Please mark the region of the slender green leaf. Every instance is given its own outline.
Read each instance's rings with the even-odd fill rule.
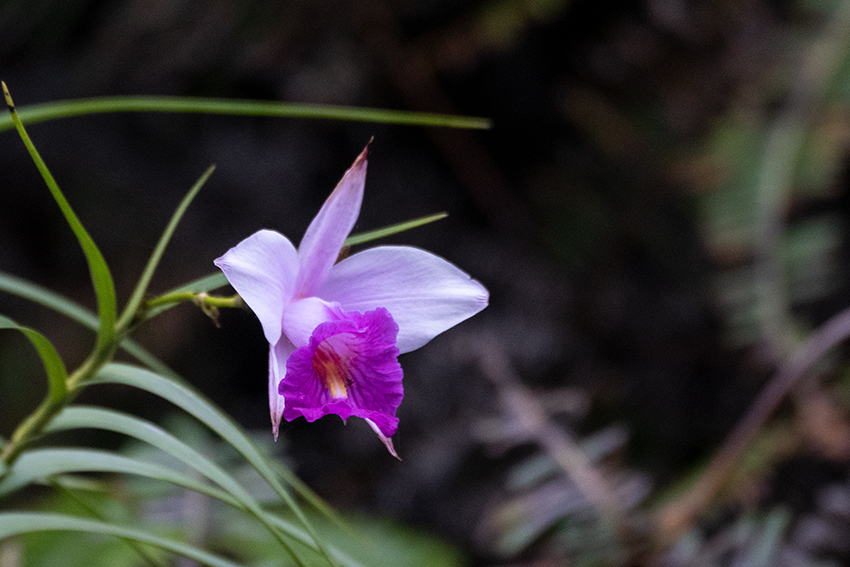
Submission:
[[[73,406],[64,409],[48,426],[45,432],[53,432],[81,428],[95,428],[116,432],[138,439],[171,455],[217,484],[232,498],[217,497],[222,501],[249,512],[268,527],[273,526],[295,540],[318,552],[318,547],[307,532],[278,517],[263,510],[258,502],[236,480],[217,465],[163,429],[149,422],[121,412],[100,408],[80,406]],[[341,552],[330,547],[329,552],[347,567],[359,567],[358,563]],[[328,506],[314,497],[321,510],[325,510]],[[312,493],[305,487],[305,494]],[[335,514],[328,514],[333,519]]]
[[[119,329],[128,324],[135,315],[142,301],[149,284],[165,250],[179,223],[192,201],[204,185],[216,167],[211,166],[203,174],[184,197],[173,214],[157,244],[119,320],[117,325]]]
[[[60,400],[67,392],[66,382],[67,372],[63,361],[49,340],[40,333],[32,329],[19,325],[7,317],[0,315],[0,329],[13,329],[19,331],[27,337],[36,349],[47,373],[49,386],[48,395],[53,400]]]
[[[120,412],[100,408],[75,406],[64,409],[48,426],[47,431],[56,431],[79,428],[94,428],[107,430],[130,436],[154,446],[176,458],[217,484],[234,498],[235,504],[251,514],[266,527],[294,558],[295,554],[287,542],[280,537],[280,533],[270,521],[258,502],[231,476],[210,460],[166,431],[151,423]]]
[[[207,292],[226,286],[228,282],[223,273],[219,272],[215,272],[183,285],[168,291],[167,293],[173,293],[183,291],[191,291],[196,293]]]
[[[363,243],[399,233],[443,219],[447,217],[448,213],[442,212],[381,228],[350,236],[345,240],[344,245],[349,246]]]
[[[67,480],[72,477],[63,477],[59,475],[49,478],[49,483],[58,493],[84,510],[93,518],[100,521],[108,521],[107,517],[103,515],[97,507],[90,504],[89,501],[80,494],[73,481]],[[133,540],[125,538],[121,538],[138,556],[145,563],[153,567],[167,567],[164,561],[154,555],[144,546]]]
[[[10,468],[7,475],[0,481],[0,496],[8,495],[37,481],[44,481],[52,475],[76,472],[106,472],[138,475],[165,481],[216,498],[227,498],[220,490],[169,468],[104,451],[91,449],[35,449],[25,452]]]
[[[71,300],[38,284],[8,273],[0,271],[0,290],[32,301],[64,315],[92,329],[96,330],[99,324],[99,319],[88,309]]]
[[[99,325],[99,320],[92,312],[72,300],[28,280],[0,271],[0,290],[29,300],[44,306],[70,318],[86,327],[96,331]],[[121,348],[151,369],[159,374],[168,376],[176,379],[177,375],[158,359],[139,345],[130,339],[124,339],[120,344]]]
[[[97,335],[97,347],[103,351],[114,337],[117,312],[115,288],[112,277],[104,258],[94,242],[74,212],[28,135],[16,112],[5,84],[3,84],[4,93],[10,110],[11,119],[30,155],[78,241],[86,258],[97,299],[100,324]]]
[[[22,455],[11,468],[8,475],[0,481],[0,498],[35,482],[58,475],[83,472],[104,472],[142,476],[167,482],[214,498],[239,509],[249,512],[266,526],[275,537],[282,533],[316,551],[321,551],[309,533],[287,521],[263,510],[257,501],[222,469],[165,431],[150,423],[121,413],[97,408],[75,407],[65,409],[49,426],[48,431],[59,431],[76,428],[94,427],[130,435],[165,451],[222,486],[223,490],[208,485],[192,477],[159,465],[104,451],[87,449],[34,449]],[[347,567],[362,567],[357,561],[337,549],[329,548],[328,552],[341,564]]]
[[[100,113],[129,112],[168,112],[258,116],[357,121],[406,125],[431,126],[459,128],[486,129],[491,127],[490,119],[440,114],[339,106],[224,99],[181,97],[157,97],[132,96],[94,98],[36,104],[20,108],[19,115],[30,124],[53,119]],[[0,131],[10,129],[13,123],[7,118],[0,118]]]
[[[91,383],[108,383],[129,385],[152,393],[169,401],[204,423],[239,451],[275,491],[284,503],[289,507],[311,536],[322,554],[333,564],[338,564],[330,555],[315,530],[293,498],[282,485],[273,470],[250,440],[235,423],[202,395],[186,386],[171,381],[145,369],[118,363],[111,363],[104,366],[93,378]]]
[[[239,564],[181,542],[160,537],[138,529],[129,528],[101,521],[86,519],[68,515],[32,512],[0,512],[0,539],[32,532],[49,531],[77,531],[111,535],[149,544],[195,560],[210,567],[239,567]]]

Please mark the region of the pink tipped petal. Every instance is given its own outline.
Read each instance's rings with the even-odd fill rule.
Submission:
[[[317,294],[326,300],[339,303],[343,310],[364,312],[379,307],[386,307],[399,327],[397,345],[401,353],[412,351],[422,346],[439,334],[479,312],[488,305],[489,293],[480,283],[446,260],[420,249],[402,246],[382,246],[360,252],[335,265],[329,276]]]
[[[291,242],[281,234],[270,230],[261,230],[241,242],[222,256],[214,261],[215,265],[220,268],[231,285],[260,320],[266,338],[270,344],[276,344],[281,337],[281,320],[285,305],[289,301],[294,289],[299,262],[297,253]]]
[[[334,305],[328,303],[316,297],[309,297],[291,303],[285,307],[282,320],[283,332],[296,347],[302,347],[307,345],[311,336],[318,325],[326,321],[338,318],[335,313]],[[336,311],[340,311],[337,306]]]
[[[386,309],[378,309],[362,314],[355,312],[342,313],[342,319],[326,322],[317,326],[307,346],[296,349],[287,361],[285,379],[280,383],[279,392],[286,400],[283,416],[288,422],[302,416],[311,422],[325,415],[336,414],[345,420],[352,415],[370,420],[385,438],[391,437],[397,430],[398,420],[395,413],[403,398],[402,371],[397,359],[399,353],[394,342],[399,329]]]
[[[363,196],[367,165],[368,145],[345,173],[338,184],[308,228],[299,246],[301,265],[296,289],[298,297],[304,297],[315,295],[314,291],[320,286],[336,261],[345,240],[352,229],[358,217]]]
[[[394,448],[393,443],[391,438],[384,436],[377,424],[369,419],[365,419],[365,420],[377,435],[392,456],[401,461],[401,459]]]
[[[295,349],[284,336],[278,344],[270,347],[269,362],[269,400],[270,414],[274,439],[277,440],[279,432],[279,426],[283,415],[285,404],[285,398],[279,392],[279,385],[286,372],[286,361]]]

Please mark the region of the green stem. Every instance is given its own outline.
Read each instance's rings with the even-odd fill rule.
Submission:
[[[179,291],[165,294],[149,300],[144,305],[146,309],[166,305],[170,305],[183,302],[192,302],[199,306],[206,305],[213,307],[232,308],[240,308],[244,306],[244,303],[238,295],[227,297],[210,296],[205,293],[197,293],[189,291]]]

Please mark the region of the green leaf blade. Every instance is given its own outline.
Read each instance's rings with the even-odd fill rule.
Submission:
[[[231,419],[199,393],[189,388],[144,369],[121,363],[111,363],[104,366],[93,378],[90,383],[124,384],[147,391],[176,405],[206,425],[233,446],[256,470],[290,509],[311,537],[319,551],[325,556],[332,565],[338,565],[300,507],[279,481],[277,475],[251,441]]]
[[[186,475],[165,467],[105,451],[90,449],[34,449],[26,452],[11,466],[7,474],[0,482],[0,496],[5,496],[33,483],[55,475],[76,472],[101,472],[139,475],[163,481],[216,498],[228,499],[221,491]]]
[[[109,535],[128,539],[158,547],[192,559],[209,567],[240,567],[240,564],[180,542],[157,536],[141,530],[101,521],[82,518],[69,515],[32,512],[2,512],[0,516],[0,539],[28,533],[46,531],[75,531]]]
[[[56,402],[66,395],[67,391],[66,379],[67,371],[63,361],[49,340],[40,333],[30,328],[21,326],[7,317],[0,315],[0,329],[8,329],[20,331],[31,343],[35,348],[45,368],[48,378],[48,397]]]
[[[28,280],[0,271],[0,290],[34,302],[65,316],[96,332],[100,323],[98,317],[90,311],[74,301]],[[158,374],[167,376],[174,379],[178,379],[177,375],[161,361],[152,354],[133,341],[125,338],[121,342],[119,346],[140,362]]]
[[[211,166],[203,174],[184,197],[173,214],[158,242],[133,292],[117,325],[119,329],[129,324],[142,302],[147,288],[167,246],[176,228],[189,206],[213,172],[215,167]]]
[[[97,348],[101,351],[106,351],[114,336],[117,313],[116,294],[113,280],[105,259],[71,207],[35,146],[29,137],[15,110],[5,84],[3,84],[4,93],[10,109],[11,119],[32,160],[41,174],[48,188],[80,245],[87,261],[98,304],[98,314],[100,323],[97,335]]]
[[[447,217],[449,213],[443,212],[426,216],[366,232],[350,236],[345,240],[344,245],[349,246],[363,243],[399,233],[443,219]]]
[[[67,408],[54,419],[48,427],[47,431],[57,431],[81,428],[96,428],[119,433],[135,438],[159,449],[175,458],[217,484],[233,498],[226,503],[244,509],[262,523],[290,554],[295,557],[294,552],[286,541],[282,539],[274,524],[270,521],[257,500],[246,491],[236,480],[217,465],[195,450],[166,431],[151,423],[121,412],[93,407],[76,406]],[[312,546],[312,541],[308,539],[302,543]],[[288,535],[297,537],[297,534],[288,533]]]
[[[342,120],[417,126],[429,126],[472,129],[490,129],[491,121],[485,118],[429,113],[314,104],[287,103],[272,101],[261,101],[184,97],[128,96],[93,98],[35,104],[20,108],[18,112],[22,119],[32,124],[48,120],[93,114],[124,112],[162,112],[195,113],[289,118]],[[12,128],[12,120],[0,117],[0,131]]]
[[[179,460],[222,488],[230,497],[225,499],[221,494],[216,496],[219,500],[248,512],[268,528],[277,530],[316,551],[317,547],[310,535],[305,531],[278,517],[263,510],[259,502],[230,475],[220,467],[168,432],[149,422],[121,412],[101,408],[81,406],[72,406],[64,409],[49,425],[46,432],[54,432],[82,428],[96,428],[127,435],[157,448]],[[361,567],[359,563],[333,547],[329,547],[329,551],[339,562],[348,567]],[[273,537],[278,535],[272,530]]]

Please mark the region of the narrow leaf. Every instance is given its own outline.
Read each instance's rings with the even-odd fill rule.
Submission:
[[[345,240],[344,245],[349,246],[363,243],[395,234],[399,233],[443,219],[447,217],[448,213],[442,212],[385,227],[350,236]]]
[[[81,428],[96,428],[127,435],[159,449],[181,461],[221,487],[226,493],[209,492],[208,495],[216,497],[223,502],[251,513],[268,528],[274,527],[272,534],[276,537],[275,529],[318,552],[318,548],[310,535],[305,531],[278,517],[263,510],[259,503],[236,480],[217,465],[163,429],[149,422],[121,412],[101,408],[81,406],[72,406],[66,408],[52,420],[45,432],[55,432]],[[329,547],[329,552],[341,563],[349,567],[360,567],[359,563],[337,550]]]
[[[49,531],[76,531],[111,535],[149,544],[195,560],[210,567],[241,567],[236,563],[184,543],[156,536],[141,530],[125,527],[110,523],[67,515],[32,512],[0,512],[0,539],[32,532]]]
[[[0,290],[34,302],[64,315],[92,329],[96,330],[99,324],[98,318],[88,309],[73,301],[38,284],[11,274],[0,271]]]
[[[93,378],[91,383],[113,383],[129,385],[152,393],[169,401],[204,423],[239,451],[263,478],[275,491],[284,503],[289,507],[311,536],[322,554],[333,564],[338,564],[330,555],[312,525],[292,497],[281,484],[273,470],[250,440],[230,418],[210,402],[201,394],[187,387],[164,378],[144,369],[124,364],[111,363],[104,366]]]
[[[25,335],[33,345],[42,361],[48,376],[48,396],[55,401],[59,400],[67,393],[66,382],[67,373],[64,363],[56,350],[46,337],[32,329],[21,326],[5,316],[0,315],[0,329],[14,329]]]
[[[95,519],[101,521],[108,521],[107,517],[103,515],[97,507],[90,504],[87,499],[80,495],[75,483],[68,480],[73,477],[63,477],[59,475],[49,478],[49,484],[60,494],[65,498],[75,503]],[[167,567],[162,560],[151,553],[144,546],[133,540],[125,538],[121,538],[139,557],[143,561],[148,565],[154,567]]]
[[[97,348],[104,350],[114,337],[117,312],[115,290],[113,280],[104,258],[94,242],[74,212],[28,135],[21,121],[18,117],[13,103],[4,82],[2,86],[13,122],[32,159],[43,178],[84,252],[97,298],[99,319],[100,323],[97,336]]]
[[[104,451],[91,449],[34,449],[26,452],[11,466],[7,474],[0,482],[0,496],[8,495],[37,481],[44,481],[52,475],[76,472],[105,472],[137,475],[164,481],[216,498],[221,498],[222,491],[169,468]]]
[[[76,302],[28,280],[0,271],[0,290],[32,301],[64,315],[88,328],[96,331],[99,326],[99,320],[93,313]],[[178,378],[176,374],[152,354],[130,339],[124,339],[120,344],[121,348],[152,370],[160,374],[174,378]]]
[[[117,325],[119,329],[127,325],[134,316],[142,301],[149,284],[165,250],[179,223],[192,201],[204,185],[216,167],[211,166],[203,174],[184,197],[173,214],[157,244],[121,316]]]
[[[96,428],[115,432],[130,436],[147,443],[171,455],[217,484],[234,498],[232,504],[243,509],[251,514],[267,528],[294,559],[296,555],[287,542],[281,538],[279,532],[269,520],[258,502],[234,479],[221,468],[201,454],[166,431],[151,423],[117,411],[91,407],[76,406],[64,409],[48,426],[47,431],[57,431],[80,428]]]
[[[31,123],[60,118],[101,113],[126,112],[172,112],[259,116],[356,121],[408,125],[482,129],[491,128],[490,119],[452,115],[339,106],[224,99],[180,97],[155,97],[133,96],[94,98],[36,104],[20,109],[21,118]],[[10,129],[13,123],[7,118],[0,118],[0,131]]]

